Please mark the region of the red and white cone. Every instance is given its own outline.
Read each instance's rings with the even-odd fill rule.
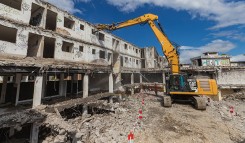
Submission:
[[[139,119],[141,120],[143,118],[142,113],[143,113],[141,108],[139,111]]]
[[[232,106],[230,106],[230,113],[233,114],[234,114],[234,107]]]
[[[134,139],[134,135],[131,130],[129,135],[128,133],[128,143],[133,143]]]
[[[142,114],[143,113],[141,108],[139,111],[139,114]]]
[[[144,105],[144,99],[142,99],[142,105]]]

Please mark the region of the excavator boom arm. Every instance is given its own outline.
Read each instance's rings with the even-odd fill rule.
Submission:
[[[154,21],[148,21],[149,24],[155,35],[160,43],[162,47],[162,50],[170,65],[172,74],[178,74],[180,73],[179,64],[179,57],[176,50],[169,40],[168,39],[166,35],[164,35],[164,33],[160,30],[159,29],[155,24]]]
[[[158,16],[151,14],[146,14],[144,15],[127,21],[109,25],[105,24],[98,24],[97,27],[98,30],[107,30],[111,31],[126,27],[131,26],[138,24],[148,23],[160,43],[162,47],[162,50],[169,63],[171,68],[172,74],[179,74],[180,70],[179,69],[179,58],[176,50],[162,30],[158,28],[155,24],[155,21],[158,20]]]
[[[158,16],[151,14],[145,14],[145,15],[129,20],[126,21],[113,24],[98,24],[97,27],[98,30],[107,30],[111,31],[116,30],[118,29],[127,27],[132,26],[138,24],[140,24],[147,23],[150,19],[151,21],[158,20]]]

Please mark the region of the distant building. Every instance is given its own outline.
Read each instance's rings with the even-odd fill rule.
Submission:
[[[191,67],[191,64],[180,64],[180,67],[184,68],[188,68]]]
[[[196,66],[230,66],[230,58],[229,56],[224,54],[225,55],[219,55],[218,52],[205,52],[207,53],[203,53],[203,55],[196,57],[192,58],[191,60],[193,65]]]
[[[245,66],[245,61],[231,61],[230,64],[231,62],[231,66],[236,67],[238,67]]]
[[[168,66],[168,62],[166,58],[162,56],[159,55],[155,47],[146,47],[145,49],[144,47],[141,51],[142,64],[141,67],[144,68],[154,69],[155,68],[163,68],[167,66]]]
[[[236,60],[234,59],[232,59],[231,64],[232,67],[245,67],[245,54],[241,55],[239,55]],[[233,61],[234,60],[236,61]]]

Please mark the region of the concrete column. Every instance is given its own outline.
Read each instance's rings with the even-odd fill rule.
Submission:
[[[44,29],[45,29],[47,16],[44,15],[47,15],[47,11],[49,10],[45,9],[44,8],[43,15],[45,16],[42,17],[41,24],[40,26]]]
[[[59,95],[62,96],[66,96],[67,84],[67,83],[64,79],[64,73],[60,74],[59,88]]]
[[[48,80],[47,77],[49,77],[45,74],[44,73],[43,78],[42,91],[42,98],[44,98],[46,93],[46,89],[47,81]]]
[[[134,84],[134,74],[132,72],[131,77],[131,84]],[[135,94],[134,93],[134,88],[131,88],[131,95]]]
[[[113,93],[114,92],[113,89],[113,83],[114,85],[113,80],[113,73],[110,73],[109,76],[109,93]],[[113,103],[113,97],[111,97],[113,96],[109,97],[109,103]]]
[[[87,74],[85,74],[83,78],[83,98],[84,98],[88,97],[89,85],[89,75]],[[83,114],[87,114],[88,110],[88,108],[89,107],[85,106],[83,108]]]
[[[162,74],[163,84],[163,93],[166,93],[166,78],[165,73]]]
[[[87,74],[85,74],[83,78],[83,98],[84,98],[88,97],[89,85],[89,75]]]
[[[162,73],[162,76],[163,84],[166,84],[166,80],[165,73]]]
[[[218,95],[216,96],[211,96],[212,100],[217,101],[221,101],[222,99],[222,93],[221,89],[218,89]]]
[[[115,82],[114,86],[114,90],[117,90],[124,91],[124,88],[122,86],[122,80],[121,73],[117,73],[115,79],[115,80],[114,84]]]
[[[18,104],[19,98],[20,89],[20,86],[22,75],[18,73],[16,75],[15,85],[17,88],[16,97],[15,106],[19,105]]]
[[[143,81],[143,77],[141,73],[140,74],[140,83],[144,82]]]
[[[109,75],[109,93],[113,93],[113,74],[111,72]]]
[[[31,128],[30,141],[32,143],[38,143],[38,139],[39,129],[39,125],[37,123],[33,123]]]
[[[41,104],[42,94],[43,90],[42,92],[43,87],[42,89],[43,83],[43,76],[37,76],[35,79],[34,87],[33,100],[33,108],[34,108],[39,105]]]
[[[10,76],[10,80],[8,81],[13,82],[15,81],[13,81],[14,77],[15,76]]]
[[[3,77],[3,82],[2,86],[1,95],[0,103],[5,103],[6,92],[7,86],[8,77],[6,76]]]
[[[44,36],[42,36],[40,40],[39,40],[37,44],[40,45],[36,48],[38,48],[37,57],[41,57],[42,58],[43,57],[44,45]],[[44,15],[44,17],[45,17],[45,16]],[[45,30],[45,27],[44,28]]]
[[[143,83],[143,76],[140,72],[140,83]],[[144,86],[140,85],[140,92],[143,92],[143,87]]]
[[[22,76],[22,82],[28,82],[28,76]]]
[[[67,81],[65,79],[63,82],[63,96],[65,96],[66,98],[67,94]]]

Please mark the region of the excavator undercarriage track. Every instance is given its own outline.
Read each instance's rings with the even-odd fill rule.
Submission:
[[[206,110],[206,102],[205,98],[199,96],[195,96],[187,98],[185,100],[183,99],[181,100],[173,98],[173,100],[171,96],[164,96],[163,99],[163,106],[166,107],[171,107],[172,105],[172,103],[173,101],[178,102],[184,101],[186,102],[193,103],[194,107],[198,110]]]
[[[166,107],[171,107],[172,105],[172,100],[170,96],[164,96],[163,99],[163,106]]]
[[[195,108],[198,110],[206,110],[206,102],[205,98],[204,98],[197,96],[193,96],[193,100]]]

